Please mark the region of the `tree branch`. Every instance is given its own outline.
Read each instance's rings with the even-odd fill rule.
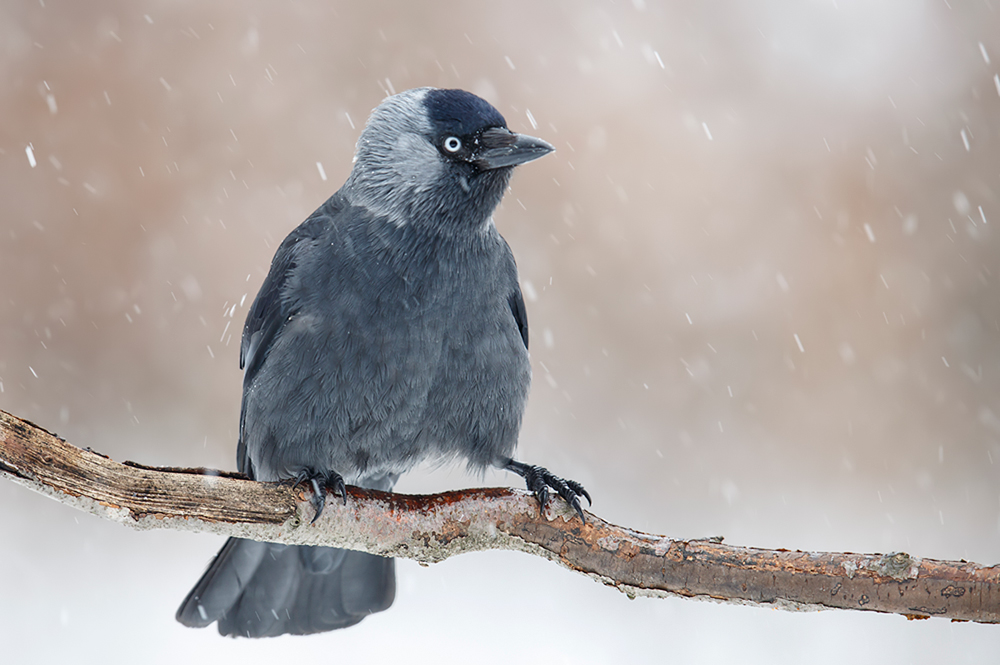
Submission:
[[[564,502],[555,498],[543,516],[533,496],[523,491],[499,488],[456,491],[426,496],[406,495],[349,487],[346,507],[333,502],[315,524],[310,523],[314,510],[301,492],[287,483],[259,483],[235,474],[202,469],[153,468],[131,463],[120,464],[100,454],[78,448],[27,421],[0,411],[0,474],[63,503],[137,529],[169,528],[283,543],[335,546],[434,563],[460,553],[493,549],[519,550],[552,560],[632,596],[681,596],[799,610],[837,608],[901,614],[911,618],[939,617],[986,623],[1000,623],[1000,566],[986,567],[971,563],[919,559],[904,553],[873,555],[766,550],[725,545],[717,540],[673,540],[612,525],[589,513],[584,525]]]

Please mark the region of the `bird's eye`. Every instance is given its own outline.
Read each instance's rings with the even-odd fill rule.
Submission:
[[[451,136],[446,138],[443,144],[444,148],[449,152],[454,153],[458,152],[462,148],[462,143],[460,139],[453,136]]]

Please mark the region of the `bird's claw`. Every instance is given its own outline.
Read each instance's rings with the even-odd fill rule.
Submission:
[[[553,489],[561,497],[576,511],[582,522],[586,522],[580,499],[581,495],[587,499],[589,505],[593,505],[590,495],[580,483],[572,480],[566,480],[556,476],[543,467],[528,465],[512,460],[506,465],[506,469],[522,476],[525,480],[528,490],[534,493],[540,504],[540,509],[543,513],[549,498],[549,488]]]
[[[312,490],[312,495],[309,499],[316,513],[310,523],[315,523],[324,510],[327,490],[336,495],[341,495],[344,505],[346,505],[346,486],[343,477],[338,473],[334,471],[321,472],[313,468],[307,468],[300,471],[296,478],[295,487],[308,483]]]

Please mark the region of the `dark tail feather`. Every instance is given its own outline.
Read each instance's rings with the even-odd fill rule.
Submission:
[[[190,627],[205,627],[218,620],[219,633],[226,636],[269,637],[284,634],[308,634],[328,631],[353,625],[369,615],[386,609],[393,603],[395,592],[394,560],[351,550],[312,546],[289,546],[230,537],[178,609],[176,617],[179,622]],[[360,486],[387,491],[391,489],[399,475],[389,475],[362,478],[357,482]]]
[[[327,631],[354,625],[370,614],[387,609],[393,602],[395,590],[394,560],[361,552],[316,546],[289,546],[230,538],[179,608],[176,617],[182,624],[193,627],[205,627],[217,620],[220,634],[229,636],[266,637],[284,634],[307,634]]]

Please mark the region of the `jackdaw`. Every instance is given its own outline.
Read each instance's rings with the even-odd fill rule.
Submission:
[[[248,315],[243,331],[240,360],[244,381],[237,456],[238,470],[258,481],[296,480],[310,486],[317,515],[322,511],[327,490],[346,500],[345,483],[389,491],[401,474],[424,460],[465,459],[473,471],[495,465],[521,475],[544,509],[551,488],[583,515],[579,497],[591,498],[580,484],[512,459],[530,383],[527,318],[513,254],[491,219],[507,187],[514,167],[546,155],[554,148],[543,140],[509,131],[501,114],[486,101],[465,91],[419,88],[386,98],[372,113],[358,141],[353,169],[345,184],[282,242]],[[391,606],[396,591],[393,559],[337,548],[283,545],[230,538],[175,615],[186,626],[203,627],[217,621],[221,635],[254,637],[315,633],[349,626]]]

